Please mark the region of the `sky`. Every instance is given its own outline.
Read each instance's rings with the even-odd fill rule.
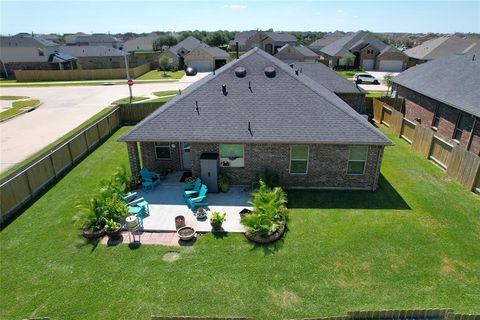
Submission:
[[[367,30],[375,32],[449,33],[458,32],[473,32],[480,33],[480,1],[455,1],[439,0],[417,1],[341,1],[304,0],[290,1],[258,0],[236,1],[225,0],[207,1],[152,1],[118,0],[50,1],[40,0],[34,1],[0,0],[0,34],[7,35],[21,32],[48,33],[72,33],[80,31],[88,33],[109,33],[195,30],[238,30],[269,29],[291,31],[332,31],[339,30],[348,31]]]

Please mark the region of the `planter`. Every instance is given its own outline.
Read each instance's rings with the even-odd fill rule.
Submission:
[[[222,227],[222,223],[214,223],[210,222],[211,225],[214,230],[220,230]]]
[[[181,227],[181,228],[177,230],[177,234],[180,239],[184,241],[188,241],[193,239],[194,238],[196,233],[195,229],[191,227],[185,226],[186,227]]]
[[[110,231],[106,231],[106,233],[110,239],[118,239],[121,235],[121,227],[120,227],[116,230]]]
[[[183,227],[185,227],[185,217],[181,215],[180,216],[176,216],[175,218],[175,222],[176,230],[178,230]]]
[[[274,242],[280,239],[283,235],[286,229],[286,224],[282,224],[273,234],[267,237],[263,237],[259,235],[252,235],[247,232],[245,232],[245,237],[249,240],[256,243],[262,244],[266,244]]]
[[[90,229],[86,228],[84,228],[82,232],[83,237],[84,237],[87,239],[96,239],[104,236],[105,235],[105,231],[103,228],[99,230],[95,230],[91,231]]]
[[[141,184],[136,182],[135,183],[131,183],[130,186],[131,190],[135,190],[139,189]]]

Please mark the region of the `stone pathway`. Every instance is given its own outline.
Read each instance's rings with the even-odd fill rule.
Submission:
[[[197,232],[196,238],[190,241],[183,241],[179,239],[175,232],[140,232],[140,245],[152,245],[175,246],[179,247],[182,246],[192,246],[200,235]],[[137,242],[133,242],[133,237],[130,236],[131,243],[129,240],[129,236],[127,231],[123,231],[121,237],[117,240],[110,240],[108,236],[105,236],[101,241],[102,244],[110,246],[114,246],[120,244],[127,244],[138,245],[138,235],[134,236]]]

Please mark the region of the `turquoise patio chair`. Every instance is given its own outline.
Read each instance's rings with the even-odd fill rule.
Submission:
[[[153,190],[153,189],[156,185],[160,184],[160,174],[151,171],[146,168],[141,168],[140,173],[142,180],[142,187],[144,191]]]
[[[185,190],[184,193],[184,198],[186,198],[194,196],[198,194],[201,188],[202,184],[200,179],[197,179],[193,187],[193,189],[189,190]]]
[[[125,195],[120,195],[121,199],[128,204],[129,202],[134,201],[138,194],[136,193],[138,192],[132,192],[134,193],[130,193]]]
[[[149,214],[148,203],[143,197],[133,200],[137,195],[137,193],[135,192],[122,196],[120,196],[123,201],[128,204],[129,208],[128,209],[129,214],[132,215],[140,215]]]
[[[193,212],[195,211],[197,207],[208,206],[208,203],[204,200],[206,200],[206,194],[208,190],[206,186],[207,185],[202,185],[198,194],[198,197],[188,198],[186,198],[186,202],[187,204]]]
[[[202,179],[198,178],[194,181],[196,182],[190,183],[184,183],[182,184],[182,188],[185,190],[190,190],[194,188],[197,184],[200,184],[201,186],[201,180]]]

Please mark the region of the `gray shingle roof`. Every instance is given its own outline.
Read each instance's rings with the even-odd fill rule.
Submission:
[[[59,51],[64,52],[76,57],[95,57],[116,56],[120,56],[129,55],[129,53],[124,51],[119,50],[112,47],[108,47],[100,45],[94,46],[63,46],[59,47]]]
[[[82,42],[82,43],[89,42],[87,43],[94,42],[99,42],[108,43],[115,42],[119,42],[121,41],[113,36],[105,34],[93,34],[91,35],[79,36],[75,38],[75,42],[77,43]]]
[[[19,36],[14,36],[12,37],[0,37],[0,46],[3,47],[42,47],[57,46],[59,45],[49,40],[45,39],[41,37]]]
[[[190,36],[185,39],[169,49],[171,51],[175,53],[176,54],[179,49],[184,48],[189,51],[191,51],[202,44],[202,42],[194,37],[192,36]],[[205,43],[204,46],[207,46]]]
[[[301,75],[297,76],[293,70],[281,61],[259,49],[255,48],[216,71],[215,75],[211,74],[189,87],[141,122],[130,131],[121,137],[120,141],[163,141],[251,143],[255,142],[274,143],[309,143],[387,145],[392,144],[390,140],[377,130],[366,120],[333,93],[306,76]],[[247,76],[241,78],[236,76],[234,70],[238,67],[245,67]],[[264,72],[265,67],[273,67],[276,71],[275,77],[269,79]],[[228,95],[222,94],[222,87],[225,83]],[[248,122],[251,122],[252,136],[248,130]],[[198,114],[195,108],[198,102]]]
[[[374,37],[370,32],[359,31],[352,34],[346,35],[340,39],[322,48],[320,51],[330,56],[343,56],[348,53],[350,49],[362,44],[370,44],[372,45],[381,51],[388,45]]]
[[[321,63],[311,62],[294,62],[294,69],[298,69],[301,70],[301,73],[307,76],[325,87],[331,91],[335,93],[365,94],[364,90],[348,80],[338,74],[330,68],[326,66]]]
[[[225,51],[217,47],[204,47],[203,49],[212,56],[215,57],[229,58],[229,54]]]
[[[393,82],[422,94],[431,98],[445,103],[460,110],[480,117],[480,52],[458,55],[451,55],[447,57],[438,59],[421,64],[407,70],[394,77]],[[475,55],[475,60],[472,59]]]
[[[291,46],[294,48],[304,55],[306,57],[320,57],[317,54],[308,48],[303,46]]]
[[[460,38],[461,37],[455,36],[449,36],[441,37],[434,39],[426,41],[420,45],[410,49],[404,51],[404,53],[410,57],[417,59],[424,60],[431,60],[447,56],[451,54],[460,53],[467,53],[480,48],[480,43],[475,43],[474,41]]]
[[[270,37],[275,41],[284,42],[295,42],[297,41],[296,37],[286,32],[281,32],[265,31],[267,32],[263,32]]]
[[[316,40],[309,45],[310,48],[322,48],[342,38],[342,37],[346,35],[342,32],[336,31],[337,32],[327,34],[322,38]]]

